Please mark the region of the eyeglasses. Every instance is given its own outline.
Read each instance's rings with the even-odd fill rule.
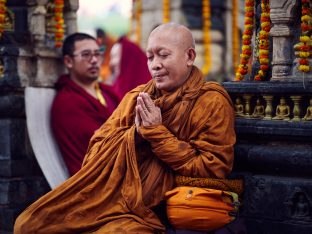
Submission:
[[[72,54],[73,58],[74,57],[76,56],[81,58],[82,60],[90,62],[94,56],[97,60],[102,61],[104,59],[103,56],[103,51],[98,50],[93,52],[89,50],[84,50],[86,51],[83,51],[77,54]]]

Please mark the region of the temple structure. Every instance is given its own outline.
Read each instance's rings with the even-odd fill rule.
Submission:
[[[299,42],[302,11],[302,5],[310,1],[298,0],[270,0],[269,60],[267,73],[262,81],[253,81],[262,64],[256,51],[261,42],[257,36],[261,28],[261,0],[254,0],[255,18],[252,44],[253,52],[248,72],[240,82],[234,82],[235,72],[235,44],[233,40],[244,31],[245,1],[231,0],[222,1],[188,0],[154,1],[150,0],[134,1],[131,38],[145,48],[148,35],[153,28],[163,22],[174,21],[189,26],[195,37],[198,56],[196,64],[204,70],[207,78],[221,81],[232,97],[236,113],[236,121],[237,143],[235,147],[235,163],[232,177],[244,177],[245,189],[240,215],[246,219],[248,233],[312,233],[312,147],[311,143],[312,131],[312,72],[298,72],[299,59],[295,55],[294,45]],[[25,98],[24,91],[26,87],[52,88],[59,74],[64,71],[60,57],[60,49],[56,47],[53,25],[53,0],[29,0],[25,1],[7,0],[4,30],[0,40],[0,205],[0,233],[12,233],[14,222],[17,215],[36,199],[50,190],[49,182],[38,165],[33,144],[30,144],[25,111]],[[65,0],[63,15],[65,23],[65,35],[77,31],[76,12],[79,6],[79,0]],[[237,28],[233,27],[233,22],[237,22]]]

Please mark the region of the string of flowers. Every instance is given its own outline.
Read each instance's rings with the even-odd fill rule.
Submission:
[[[311,56],[312,42],[311,38],[312,22],[311,12],[310,5],[310,0],[303,0],[301,1],[302,5],[302,9],[301,26],[301,31],[300,42],[295,45],[294,47],[295,51],[298,51],[294,54],[299,58],[299,66],[296,68],[300,71],[306,73],[310,71],[310,66],[308,58]]]
[[[4,31],[5,14],[6,12],[6,0],[0,0],[0,38],[1,38]]]
[[[163,0],[163,23],[167,23],[170,22],[170,0]]]
[[[232,19],[233,40],[232,49],[232,57],[233,67],[234,71],[235,71],[238,65],[239,49],[239,37],[238,18],[238,0],[233,0]]]
[[[141,42],[141,35],[142,37],[141,28],[141,22],[142,6],[142,0],[136,0],[135,3],[136,1],[135,8],[136,6],[135,13],[136,28],[135,32],[136,38],[136,42],[139,46]]]
[[[206,75],[208,74],[211,67],[211,39],[210,35],[211,21],[210,2],[210,0],[203,0],[202,5],[203,28],[203,37],[204,57],[204,64],[202,70],[203,74]]]
[[[266,74],[269,69],[269,32],[271,27],[270,22],[270,11],[269,0],[262,0],[261,3],[261,16],[260,20],[261,24],[261,29],[259,33],[259,56],[260,68],[257,74],[254,79],[254,80],[259,81],[264,80]]]
[[[242,47],[242,51],[240,55],[240,63],[238,66],[235,76],[235,81],[240,81],[244,79],[244,75],[246,75],[248,71],[248,64],[250,57],[252,53],[251,45],[251,41],[253,33],[254,21],[254,0],[246,0],[245,3],[245,15],[244,30],[242,38],[242,43],[243,43]]]
[[[64,4],[64,0],[54,0],[54,12],[55,28],[54,35],[55,43],[55,47],[60,48],[58,47],[62,47],[64,36],[64,21],[63,14]]]

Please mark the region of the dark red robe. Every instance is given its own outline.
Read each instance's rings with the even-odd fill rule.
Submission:
[[[116,79],[115,83],[113,84],[113,88],[117,95],[118,95],[121,100],[127,92],[133,89],[142,84],[144,84],[151,80],[151,76],[148,69],[147,62],[147,58],[145,54],[139,46],[130,41],[125,37],[121,37],[118,42],[121,44],[121,52],[120,69],[120,73]]]
[[[56,85],[58,92],[52,105],[51,114],[51,126],[55,137],[70,174],[71,175],[75,174],[81,167],[90,139],[94,133],[109,117],[117,106],[119,102],[117,95],[113,92],[109,86],[100,83],[100,88],[107,103],[107,107],[103,106],[99,101],[89,94],[82,88],[71,80],[70,81],[69,76],[65,75],[60,77]]]

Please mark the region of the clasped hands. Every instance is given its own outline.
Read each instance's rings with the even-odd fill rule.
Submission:
[[[135,109],[135,123],[137,131],[138,133],[139,131],[138,127],[141,126],[152,126],[157,125],[162,123],[162,119],[161,112],[160,108],[156,106],[155,105],[149,95],[149,94],[143,92],[138,95],[137,99],[137,103]]]

